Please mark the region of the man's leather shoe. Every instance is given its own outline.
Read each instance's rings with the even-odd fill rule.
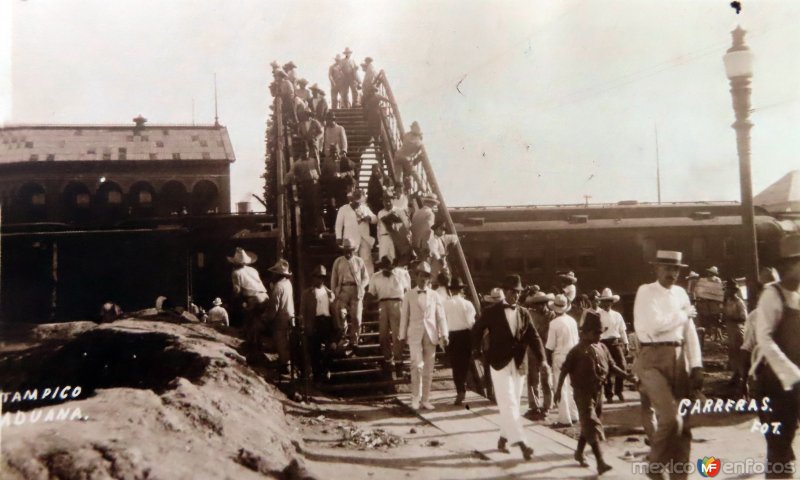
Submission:
[[[501,436],[498,441],[497,447],[499,451],[506,453],[509,453],[509,450],[507,448],[507,440],[506,438]]]
[[[531,459],[534,453],[534,449],[522,442],[518,442],[523,457],[526,461]]]

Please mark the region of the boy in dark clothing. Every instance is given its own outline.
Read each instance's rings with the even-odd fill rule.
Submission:
[[[587,466],[583,454],[586,443],[590,445],[597,461],[598,474],[602,474],[613,468],[603,460],[599,442],[604,439],[603,427],[600,418],[602,412],[603,386],[607,377],[610,372],[627,377],[626,373],[615,364],[607,347],[599,341],[602,330],[600,317],[597,313],[588,311],[581,329],[581,337],[579,343],[570,350],[562,367],[554,398],[556,403],[560,402],[561,389],[567,374],[569,374],[578,410],[581,427],[581,432],[574,458],[583,466]]]

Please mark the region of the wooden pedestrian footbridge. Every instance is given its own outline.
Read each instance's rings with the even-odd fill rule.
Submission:
[[[265,136],[266,146],[265,201],[268,213],[274,216],[278,233],[277,256],[287,259],[293,267],[295,296],[299,299],[299,292],[311,285],[311,271],[319,264],[329,269],[341,252],[337,245],[330,220],[326,234],[313,236],[303,230],[304,226],[315,222],[304,221],[303,216],[310,213],[303,208],[296,185],[286,181],[286,175],[299,159],[303,140],[285,110],[294,106],[285,104],[285,98],[277,96],[273,99]],[[375,77],[374,85],[380,102],[376,111],[369,112],[362,106],[332,109],[338,124],[344,127],[348,140],[347,157],[356,164],[356,186],[365,193],[374,166],[378,167],[385,178],[395,179],[394,161],[406,131],[397,103],[385,72],[381,70]],[[314,379],[317,387],[328,392],[347,395],[393,393],[397,384],[407,383],[407,378],[396,378],[384,363],[379,344],[378,323],[379,308],[377,300],[368,295],[364,302],[363,319],[357,354],[334,358],[325,379]],[[423,145],[412,162],[419,184],[414,185],[415,192],[433,192],[439,201],[435,216],[446,224],[446,233],[455,234],[455,226],[450,216],[445,198],[438,186],[432,164]],[[479,311],[480,303],[461,245],[456,243],[449,265],[452,273],[461,277],[468,286],[467,295]],[[335,218],[335,207],[325,204],[322,208],[322,217],[328,219]],[[437,355],[438,376],[442,378],[443,354],[441,350]],[[292,378],[300,381],[305,373],[299,368],[292,370]],[[413,209],[421,207],[413,194],[409,199]],[[406,346],[403,362],[408,363],[408,351]],[[377,262],[377,245],[373,251],[373,258]],[[374,125],[378,118],[381,125]]]

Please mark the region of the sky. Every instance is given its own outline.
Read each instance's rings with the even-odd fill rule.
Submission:
[[[657,201],[656,158],[660,159],[662,201],[739,200],[739,175],[731,98],[722,60],[737,24],[748,31],[746,39],[755,56],[752,90],[752,167],[755,194],[798,166],[800,110],[800,2],[789,0],[745,0],[738,16],[726,0],[557,0],[404,0],[269,1],[261,0],[81,0],[0,0],[0,7],[11,9],[11,22],[0,21],[0,113],[6,123],[127,123],[140,113],[152,124],[193,122],[214,123],[213,78],[217,75],[220,121],[229,131],[237,159],[232,168],[233,203],[263,190],[264,136],[269,104],[270,61],[295,61],[300,75],[328,89],[327,69],[335,55],[350,46],[358,60],[370,55],[387,74],[406,125],[417,119],[422,128],[429,157],[449,206],[583,203],[587,194],[590,202]]]

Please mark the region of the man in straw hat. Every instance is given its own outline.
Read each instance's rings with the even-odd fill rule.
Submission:
[[[374,85],[377,73],[372,57],[366,57],[361,65],[364,72],[364,77],[362,83],[362,88],[364,103],[367,103],[369,93],[375,92]]]
[[[769,428],[765,434],[767,446],[767,466],[768,478],[793,478],[795,473],[795,457],[792,445],[798,427],[800,388],[800,235],[793,234],[782,238],[780,245],[780,258],[778,266],[780,280],[765,287],[753,315],[756,343],[751,372],[756,377],[754,396],[764,399],[769,398],[769,411],[759,411],[759,418],[763,424],[781,425],[779,429]]]
[[[623,370],[627,369],[626,358],[628,351],[628,341],[626,324],[621,314],[610,307],[621,299],[618,295],[614,294],[610,288],[606,287],[598,297],[600,307],[599,314],[603,331],[601,335],[600,340],[608,349],[615,363]],[[613,395],[617,396],[620,401],[624,401],[623,390],[623,377],[617,376],[613,381],[610,375],[605,383],[605,397],[608,403],[612,403]]]
[[[532,350],[528,351],[528,368],[527,391],[529,411],[526,415],[539,418],[544,417],[551,407],[553,402],[552,387],[552,372],[548,363],[539,361]],[[533,322],[539,336],[544,342],[548,338],[549,324],[557,315],[550,309],[556,296],[538,291],[529,298],[529,306]],[[541,397],[538,393],[541,385]]]
[[[429,401],[437,344],[447,348],[448,342],[448,330],[443,307],[439,297],[431,288],[431,272],[429,264],[423,261],[418,264],[415,270],[416,286],[405,294],[401,307],[401,318],[398,339],[408,342],[410,353],[411,393],[411,408],[416,410],[421,407],[427,410],[433,410],[435,406]]]
[[[446,350],[451,364],[453,379],[457,394],[454,405],[462,405],[466,395],[466,382],[467,374],[470,369],[472,346],[471,330],[475,323],[476,317],[476,310],[474,305],[464,297],[464,291],[465,285],[459,277],[454,277],[447,286],[450,295],[444,303],[444,309],[449,335],[449,344]]]
[[[244,311],[244,326],[245,338],[251,346],[256,347],[260,344],[260,334],[263,327],[262,320],[268,298],[267,290],[263,283],[257,270],[251,266],[258,258],[256,254],[237,247],[233,256],[226,259],[235,266],[231,276],[234,296],[241,298]]]
[[[421,196],[422,207],[416,210],[413,215],[411,221],[411,227],[412,247],[416,255],[421,258],[427,259],[430,253],[429,248],[429,242],[433,233],[433,227],[435,223],[435,214],[432,208],[440,203],[435,194],[427,194]]]
[[[274,265],[268,269],[272,276],[272,292],[268,307],[268,317],[272,324],[273,337],[279,357],[281,368],[285,371],[291,358],[291,354],[289,336],[294,316],[295,318],[293,287],[290,279],[292,275],[288,261],[279,258]]]
[[[502,282],[505,300],[486,309],[473,328],[473,343],[477,351],[485,331],[489,331],[489,347],[487,352],[494,392],[500,416],[501,437],[498,442],[498,449],[507,453],[507,443],[518,445],[524,458],[530,460],[533,454],[533,449],[527,445],[521,422],[520,401],[523,381],[526,375],[525,356],[529,348],[540,362],[546,363],[542,342],[535,328],[529,311],[517,304],[523,288],[519,275],[509,275]]]
[[[582,326],[586,315],[590,312],[598,314],[600,313],[600,299],[599,301],[600,293],[596,290],[591,290],[586,296],[588,300],[588,306],[581,311],[578,322],[578,327]],[[573,301],[573,310],[575,305]]]
[[[222,300],[218,297],[212,301],[212,308],[209,309],[207,315],[207,323],[228,326],[230,325],[228,313],[222,305]]]
[[[400,269],[396,269],[388,256],[382,256],[377,266],[380,270],[372,276],[369,285],[369,292],[379,301],[379,340],[386,367],[390,368],[394,367],[398,377],[401,373],[402,363],[402,343],[399,339],[401,316],[401,304],[406,293],[411,287],[409,279]]]
[[[355,248],[358,256],[363,260],[369,276],[375,271],[372,259],[372,250],[375,240],[370,234],[370,224],[377,224],[377,217],[363,201],[365,197],[360,190],[356,190],[348,196],[349,203],[338,209],[335,225],[335,235],[338,243],[342,243],[344,239],[348,239]]]
[[[318,86],[316,82],[309,88],[312,95],[309,106],[311,113],[318,121],[323,122],[328,111],[329,107],[327,99],[325,97],[325,91]]]
[[[560,400],[562,386],[568,374],[573,387],[573,397],[578,408],[581,431],[574,457],[582,466],[587,466],[583,454],[586,444],[590,446],[596,459],[598,474],[602,474],[613,468],[604,461],[599,442],[605,438],[601,421],[603,385],[611,373],[621,376],[627,376],[626,372],[617,365],[600,339],[602,328],[600,317],[596,312],[589,312],[581,328],[580,342],[570,350],[561,368],[555,394],[556,401]]]
[[[427,188],[422,183],[420,178],[414,169],[415,161],[422,152],[423,144],[423,136],[420,126],[416,120],[410,125],[410,130],[403,135],[401,147],[396,151],[393,161],[395,180],[396,185],[403,185],[405,177],[411,177],[416,181],[418,188]]]
[[[308,84],[308,80],[302,78],[296,81],[297,87],[295,91],[296,98],[302,101],[304,106],[307,107],[310,105],[311,93],[306,87]]]
[[[331,287],[336,297],[336,311],[338,327],[342,332],[346,332],[353,348],[357,349],[362,318],[363,304],[363,299],[369,278],[363,259],[353,254],[357,247],[350,238],[344,237],[339,248],[344,252],[334,261],[331,274]]]
[[[578,280],[573,271],[558,271],[556,274],[558,279],[560,291],[566,296],[570,303],[574,302],[577,296],[577,289],[576,285]]]
[[[335,57],[334,62],[329,68],[329,79],[331,87],[331,105],[333,109],[339,108],[339,97],[341,93],[342,105],[343,108],[349,108],[348,91],[347,83],[342,68],[342,55],[338,53]]]
[[[432,269],[434,276],[438,276],[441,271],[449,272],[450,270],[447,260],[448,257],[449,247],[458,243],[459,239],[458,234],[449,234],[445,233],[445,223],[443,220],[436,223],[433,227],[428,243],[428,248]]]
[[[648,458],[650,464],[649,475],[659,479],[664,465],[678,464],[685,465],[689,460],[691,435],[689,423],[679,412],[678,405],[680,401],[702,387],[703,373],[700,346],[694,323],[696,312],[685,290],[676,285],[681,269],[687,267],[682,261],[682,252],[659,250],[653,263],[657,278],[655,282],[642,285],[637,290],[634,307],[634,325],[640,348],[633,370],[639,379],[639,390],[642,397],[644,426],[650,440],[651,448]],[[670,478],[685,478],[686,472],[668,471]]]
[[[577,322],[573,317],[567,314],[571,308],[570,300],[563,294],[557,294],[554,299],[552,309],[557,316],[550,323],[546,345],[546,351],[553,369],[553,378],[559,378],[562,366],[569,352],[579,342],[579,336]],[[578,410],[572,395],[572,387],[568,378],[564,386],[563,402],[558,403],[558,423],[565,425],[571,425],[578,420]]]
[[[383,208],[378,212],[377,217],[378,249],[380,258],[386,256],[393,262],[398,256],[397,247],[394,240],[400,233],[400,231],[407,232],[410,224],[406,215],[397,207],[393,204],[391,194],[387,192],[383,194]],[[406,247],[408,243],[407,239],[401,247]]]
[[[338,338],[336,323],[333,318],[335,295],[325,284],[327,271],[324,265],[317,265],[312,272],[312,281],[311,286],[305,289],[301,295],[300,307],[308,349],[309,358],[307,363],[310,363],[315,379],[320,379],[327,364],[327,360],[332,346]],[[325,345],[325,354],[321,351]]]
[[[341,62],[341,67],[344,77],[346,87],[343,89],[346,96],[347,89],[348,87],[352,96],[352,106],[355,107],[360,105],[358,97],[358,91],[361,86],[359,71],[359,68],[356,62],[352,57],[353,51],[347,46],[343,52],[344,56]]]

